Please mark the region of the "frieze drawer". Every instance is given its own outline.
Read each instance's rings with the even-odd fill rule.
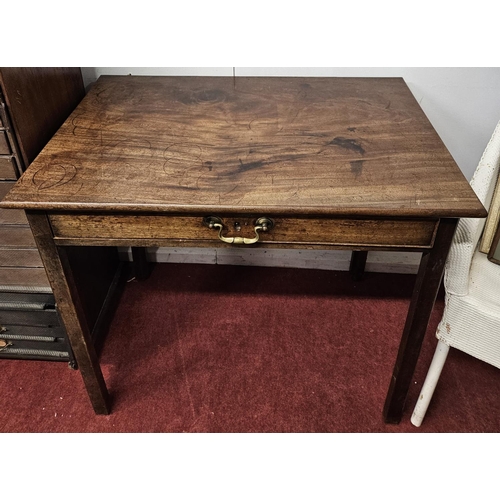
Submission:
[[[128,240],[147,245],[148,240],[161,240],[190,244],[224,245],[231,239],[236,243],[255,243],[273,246],[336,246],[393,247],[432,248],[438,220],[357,219],[339,218],[310,218],[270,217],[271,225],[263,231],[258,222],[267,218],[267,213],[252,216],[221,216],[217,214],[208,214],[197,216],[112,214],[108,215],[80,214],[65,214],[48,215],[57,244],[85,244],[85,240],[108,245],[117,245]],[[215,219],[220,221],[220,226],[210,228],[206,223],[210,215]]]

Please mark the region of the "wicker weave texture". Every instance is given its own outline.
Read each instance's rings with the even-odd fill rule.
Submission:
[[[446,300],[444,314],[436,333],[437,338],[449,345],[500,368],[500,266],[489,261],[486,255],[478,251],[478,244],[486,220],[460,219],[445,269],[445,280]],[[471,185],[485,207],[489,207],[498,177],[500,162],[500,122],[499,122],[475,172]]]
[[[468,295],[470,266],[485,224],[485,219],[473,219],[463,218],[459,222],[452,246],[448,257],[445,272],[445,285],[447,293],[458,295]],[[500,121],[496,127],[479,163],[470,184],[481,202],[486,208],[490,206],[499,172],[500,160]]]

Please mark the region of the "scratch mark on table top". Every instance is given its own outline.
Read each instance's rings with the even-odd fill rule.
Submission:
[[[32,184],[34,185],[37,191],[47,190],[70,183],[75,177],[77,173],[77,167],[71,164],[64,165],[62,164],[52,164],[50,165],[45,165],[38,169],[33,175],[31,179]]]

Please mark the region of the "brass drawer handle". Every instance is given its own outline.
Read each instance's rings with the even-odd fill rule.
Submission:
[[[236,237],[226,237],[221,235],[224,228],[222,221],[219,217],[214,216],[204,217],[203,221],[204,225],[211,229],[218,229],[218,238],[225,243],[234,244],[253,244],[259,241],[259,232],[261,231],[266,232],[272,229],[274,225],[273,221],[266,217],[261,217],[255,222],[254,231],[256,236],[254,238]]]

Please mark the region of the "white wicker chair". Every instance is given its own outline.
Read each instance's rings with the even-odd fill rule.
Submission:
[[[478,251],[478,244],[484,228],[485,219],[460,219],[446,263],[444,280],[445,292],[445,307],[442,319],[436,331],[438,343],[434,356],[410,421],[417,427],[421,425],[447,357],[450,347],[456,348],[483,361],[500,368],[500,266],[489,261],[486,255]],[[490,206],[498,176],[500,160],[500,123],[499,121],[470,183],[478,197],[486,208]]]

